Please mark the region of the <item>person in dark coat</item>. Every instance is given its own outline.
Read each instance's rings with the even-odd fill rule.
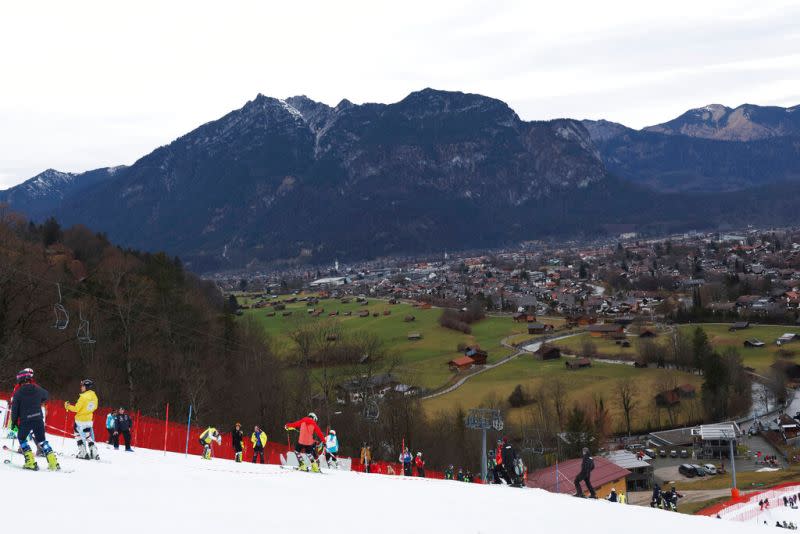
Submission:
[[[610,493],[607,498],[608,501],[611,502],[617,503],[619,501],[618,496],[618,495],[615,488],[612,488]]]
[[[588,448],[584,447],[583,450],[583,457],[581,466],[581,470],[574,480],[574,483],[576,490],[575,496],[580,497],[584,497],[580,484],[582,480],[590,493],[591,498],[596,498],[596,494],[594,489],[591,484],[590,480],[591,472],[594,468],[594,463]]]
[[[662,498],[661,489],[658,484],[654,484],[651,500],[650,506],[654,508],[658,507],[661,503]]]
[[[133,452],[131,446],[131,438],[132,420],[123,407],[120,407],[117,411],[114,421],[114,436],[113,444],[115,449],[119,449],[119,443],[120,435],[124,438],[125,452]]]
[[[234,427],[231,432],[232,447],[234,451],[235,460],[238,464],[242,462],[243,450],[243,432],[241,429],[241,424],[238,422],[236,422]]]
[[[506,437],[503,440],[501,453],[503,470],[507,481],[510,485],[519,485],[519,478],[516,472],[515,465],[517,454],[513,446],[508,441]]]
[[[18,427],[18,439],[25,462],[23,469],[39,470],[35,456],[28,443],[28,436],[32,433],[35,442],[46,456],[49,469],[54,470],[60,469],[56,456],[46,438],[44,419],[41,406],[49,399],[49,393],[43,388],[33,382],[34,377],[32,369],[28,368],[19,372],[16,377],[19,387],[13,396],[11,414],[11,423]]]

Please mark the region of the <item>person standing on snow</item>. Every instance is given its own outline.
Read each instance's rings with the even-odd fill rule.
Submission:
[[[19,428],[18,436],[26,437],[19,440],[22,453],[25,459],[24,469],[35,470],[39,469],[35,456],[28,443],[27,436],[33,433],[34,441],[47,458],[49,470],[59,470],[60,466],[54,452],[46,439],[44,419],[41,406],[50,398],[48,392],[39,386],[33,383],[33,370],[28,368],[19,372],[16,377],[17,387],[12,401],[11,418],[11,423]]]
[[[259,425],[254,426],[254,431],[251,436],[251,442],[253,446],[253,454],[252,463],[258,463],[257,460],[260,460],[261,465],[265,463],[264,451],[268,440],[267,434],[261,430]]]
[[[581,470],[576,477],[574,481],[574,485],[576,490],[575,497],[584,497],[583,493],[581,489],[580,482],[583,481],[590,493],[591,498],[596,498],[596,494],[594,489],[591,484],[590,480],[591,472],[594,468],[594,463],[588,448],[584,446],[583,451],[583,457],[581,466]]]
[[[370,473],[370,468],[372,461],[372,456],[371,447],[365,442],[362,447],[360,454],[360,460],[363,466],[365,473]]]
[[[510,485],[515,486],[520,485],[519,477],[516,472],[515,466],[517,458],[516,452],[512,445],[509,443],[507,438],[503,438],[502,443],[502,449],[501,454],[503,470],[505,474],[506,480]]]
[[[200,434],[199,441],[203,448],[202,459],[208,460],[212,460],[212,454],[211,443],[214,442],[221,446],[222,438],[217,429],[212,426],[210,426]]]
[[[115,432],[114,421],[117,414],[117,409],[113,409],[107,416],[105,425],[108,433],[108,444],[113,446],[114,442]]]
[[[114,433],[114,440],[113,444],[115,449],[118,449],[119,445],[120,435],[124,438],[125,450],[127,452],[133,452],[131,445],[131,430],[133,423],[130,417],[122,406],[121,407],[117,410],[114,424],[115,428]]]
[[[316,448],[314,436],[319,436],[320,440],[324,440],[325,437],[317,423],[318,419],[315,413],[311,412],[305,417],[297,421],[285,424],[285,430],[294,429],[299,430],[299,435],[295,450],[299,465],[300,470],[308,471],[309,468],[304,461],[310,455],[309,463],[311,464],[311,470],[315,472],[319,472],[319,467],[316,454]]]
[[[422,456],[422,452],[417,452],[415,460],[415,466],[417,470],[417,476],[424,478],[425,476],[425,462]]]
[[[338,469],[338,459],[337,459],[339,448],[338,438],[334,429],[330,429],[325,441],[325,457],[326,461],[329,466],[332,464],[335,469]]]
[[[412,470],[413,460],[414,459],[407,446],[401,455],[400,454],[399,460],[403,466],[403,472],[404,476],[413,476]]]
[[[242,462],[243,448],[244,444],[243,443],[244,436],[239,422],[236,422],[234,427],[231,432],[231,437],[232,445],[234,452],[234,456],[235,462],[240,463]]]
[[[612,488],[610,493],[606,499],[610,502],[617,503],[619,500],[618,495],[615,488]]]
[[[98,407],[98,397],[94,391],[95,383],[90,379],[83,379],[80,384],[80,395],[75,405],[65,401],[64,407],[67,411],[75,413],[74,431],[77,442],[78,450],[77,458],[84,459],[94,459],[99,460],[99,454],[95,445],[95,437],[93,427],[93,413]]]

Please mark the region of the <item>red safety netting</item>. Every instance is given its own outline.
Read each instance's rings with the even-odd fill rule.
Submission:
[[[723,519],[737,521],[751,521],[764,511],[758,502],[768,499],[770,508],[783,507],[783,495],[800,495],[800,485],[796,482],[786,482],[761,491],[751,493],[719,503],[698,511],[696,515],[715,516],[719,515]]]
[[[127,412],[133,421],[131,433],[133,447],[180,453],[187,452],[187,423],[166,422],[167,410],[165,406],[165,420],[144,416],[132,411]],[[51,400],[45,404],[47,432],[52,435],[69,437],[73,435],[74,414],[66,411],[63,400]],[[107,442],[109,437],[105,425],[106,417],[113,409],[100,407],[94,412],[94,426],[96,442]],[[281,464],[280,457],[290,450],[288,444],[269,440],[265,449],[265,461],[270,464]],[[230,433],[219,429],[222,435],[222,445],[212,444],[214,457],[234,460],[234,454]],[[374,461],[370,467],[370,473],[403,475],[402,464],[394,462]],[[203,448],[199,441],[199,436],[206,428],[191,426],[188,430],[188,454],[201,456]],[[251,460],[253,448],[246,433],[244,457],[245,461]],[[444,475],[441,471],[425,470],[426,478],[443,479]],[[364,468],[359,459],[353,458],[351,462],[351,470],[363,472]],[[10,393],[0,394],[0,398],[9,399]]]

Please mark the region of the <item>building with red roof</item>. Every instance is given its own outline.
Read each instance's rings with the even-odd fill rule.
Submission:
[[[574,479],[581,470],[582,459],[578,458],[559,463],[557,467],[555,465],[528,473],[526,485],[532,488],[537,488],[556,493],[571,494],[575,493]],[[626,485],[626,477],[632,473],[602,457],[593,457],[595,467],[590,476],[591,483],[595,490],[598,498],[604,498],[610,494],[612,487],[618,491],[625,491]],[[585,489],[582,482],[580,488]]]

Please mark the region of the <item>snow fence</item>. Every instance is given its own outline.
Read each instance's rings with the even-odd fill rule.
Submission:
[[[203,448],[199,441],[199,436],[206,428],[173,421],[175,414],[169,414],[169,407],[165,406],[164,419],[140,415],[138,411],[127,411],[133,421],[132,436],[132,447],[142,448],[201,456]],[[73,434],[74,414],[66,411],[63,400],[52,399],[45,404],[47,434],[70,438]],[[280,457],[290,451],[288,444],[277,442],[270,437],[265,450],[265,461],[271,464],[281,464]],[[106,417],[113,409],[101,407],[94,413],[94,429],[97,442],[107,442],[109,437],[105,424]],[[371,463],[370,472],[375,474],[402,475],[403,471],[401,463],[377,461]],[[222,432],[222,445],[213,445],[214,457],[233,460],[234,454],[230,432]],[[364,467],[358,458],[351,458],[351,470],[364,472]],[[444,479],[443,473],[439,471],[426,470],[426,478]],[[245,438],[245,460],[251,459],[252,451],[250,440]],[[11,393],[1,393],[0,398],[8,399]],[[0,418],[0,427],[4,426],[4,421]],[[188,413],[180,416],[187,417]]]

